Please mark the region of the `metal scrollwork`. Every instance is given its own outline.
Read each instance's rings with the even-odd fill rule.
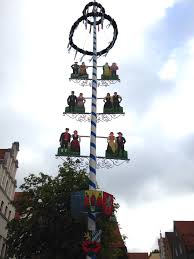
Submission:
[[[97,169],[110,169],[114,167],[115,166],[119,166],[125,163],[128,163],[130,159],[126,160],[108,159],[104,157],[97,157],[97,163],[96,165]],[[89,156],[81,156],[79,157],[71,157],[71,161],[72,160],[78,164],[80,168],[88,168],[89,166]],[[67,162],[69,158],[67,157],[58,156],[63,160],[61,161]]]
[[[92,83],[92,79],[84,79],[76,78],[78,79],[74,78],[69,78],[69,81],[73,81],[71,82],[76,83],[80,85],[81,86],[85,87],[86,86],[90,86],[91,88]],[[101,86],[102,86],[106,87],[111,85],[112,84],[120,83],[120,80],[109,80],[97,79],[98,83],[98,87]]]
[[[98,124],[100,122],[108,122],[114,120],[112,119],[116,119],[121,116],[124,116],[124,113],[118,114],[107,114],[99,113],[101,114],[97,114],[97,120]],[[75,119],[76,121],[83,122],[90,122],[91,120],[91,115],[89,114],[75,114],[67,113],[63,113],[63,115],[65,115],[72,119]]]
[[[119,166],[127,162],[128,164],[129,160],[122,160],[110,159],[102,158],[98,158],[97,161],[97,169],[101,168],[104,169],[102,168],[110,169],[114,167],[115,166]]]
[[[75,114],[67,113],[63,113],[64,117],[65,115],[72,119],[75,119],[76,121],[83,122],[90,122],[90,118],[91,118],[90,114]]]
[[[85,156],[81,157],[71,157],[70,159],[74,162],[78,164],[79,168],[83,169],[89,167],[89,157]],[[69,157],[58,156],[62,161],[67,162],[69,161]]]
[[[124,116],[124,113],[120,113],[122,114],[98,114],[97,119],[98,124],[100,122],[108,122],[114,120],[112,119],[116,119],[121,116]]]
[[[120,80],[98,80],[98,86],[105,86],[106,87],[112,85],[110,84],[115,84],[120,82]]]
[[[84,87],[87,86],[91,86],[91,80],[89,79],[78,79],[80,78],[76,79],[70,78],[69,81],[72,81],[74,83],[80,84],[79,85]]]
[[[103,168],[101,169],[105,168],[108,169],[114,168],[112,167],[114,166],[111,160],[106,160],[105,158],[101,159],[103,158],[98,159],[100,158],[97,159],[97,164],[96,165],[97,169]]]
[[[123,116],[126,114],[122,113],[113,114],[98,113],[97,116],[97,122],[108,122],[118,118],[121,116]],[[88,114],[79,114],[67,113],[63,113],[63,115],[67,115],[69,118],[74,119],[77,121],[82,122],[90,122],[91,120],[91,116],[88,112]]]

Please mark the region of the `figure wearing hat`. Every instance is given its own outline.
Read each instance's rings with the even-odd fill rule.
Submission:
[[[116,137],[117,148],[117,152],[119,156],[121,152],[122,155],[124,155],[124,145],[126,142],[125,138],[124,138],[122,133],[120,132],[116,133],[118,134],[118,137]]]
[[[78,136],[78,131],[76,130],[74,130],[74,133],[72,135],[71,147],[71,151],[76,152],[80,152],[80,142],[81,140],[79,134]]]
[[[67,98],[67,102],[69,106],[69,112],[74,112],[75,111],[75,107],[77,102],[77,98],[74,94],[74,91],[72,91],[70,96]]]
[[[73,75],[74,75],[78,76],[79,74],[79,69],[80,65],[79,67],[78,62],[74,62],[74,63],[71,67],[73,70]]]
[[[121,96],[116,93],[118,92],[114,92],[114,95],[112,97],[113,108],[115,112],[119,110],[120,104],[121,100],[122,102],[122,97]]]
[[[59,140],[61,148],[65,148],[65,151],[67,151],[68,147],[70,144],[71,136],[69,132],[69,128],[67,128],[66,127],[65,132],[62,133]]]
[[[112,77],[116,77],[117,76],[116,72],[118,69],[118,67],[116,63],[115,62],[113,63],[112,64],[110,68]]]

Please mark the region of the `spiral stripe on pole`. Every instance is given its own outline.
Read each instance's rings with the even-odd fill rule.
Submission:
[[[90,175],[89,173],[90,182],[89,189],[96,189],[96,133],[97,115],[96,111],[97,93],[97,46],[96,27],[96,16],[94,16],[93,35],[93,62],[92,81],[92,96],[91,115],[91,130],[90,149]]]
[[[91,127],[90,148],[90,157],[89,166],[90,170],[89,175],[89,189],[91,190],[95,190],[97,186],[96,179],[96,134],[97,114],[96,108],[97,100],[97,49],[96,28],[96,17],[94,14],[93,30],[93,61],[92,82],[92,94],[91,115]],[[96,214],[89,211],[88,216],[88,230],[92,231],[96,231]],[[92,256],[88,255],[87,256],[88,259],[92,259],[96,258],[96,254]],[[95,7],[94,9],[94,13],[95,13]]]

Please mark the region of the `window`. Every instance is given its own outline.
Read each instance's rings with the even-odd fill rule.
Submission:
[[[4,186],[6,175],[5,171],[3,176],[1,185]]]
[[[4,258],[5,252],[5,247],[6,249],[5,244],[6,243],[3,243],[0,255],[1,255],[2,258]]]
[[[4,215],[6,216],[7,215],[7,211],[8,207],[6,205]]]
[[[13,184],[12,187],[10,194],[10,199],[13,200],[14,198],[15,191],[14,186]]]
[[[8,218],[9,221],[11,217],[11,211],[9,211]]]
[[[1,251],[1,247],[3,239],[1,235],[0,236],[0,253]]]
[[[4,171],[1,164],[0,165],[0,181],[1,183],[3,178],[4,172]]]
[[[9,157],[8,167],[7,168],[9,173],[11,168],[12,163],[12,159],[13,158]]]
[[[181,255],[183,252],[181,244],[179,244],[179,249]]]
[[[175,255],[178,256],[178,252],[176,248],[175,249]]]
[[[9,181],[7,180],[6,182],[5,191],[7,191],[7,189]]]
[[[12,195],[13,185],[11,181],[10,182],[9,190],[8,194],[10,198],[11,199],[12,199]]]
[[[4,202],[5,201],[1,201],[0,210],[1,212],[3,210]]]

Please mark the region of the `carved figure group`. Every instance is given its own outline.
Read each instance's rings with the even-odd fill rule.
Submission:
[[[110,132],[110,133],[107,139],[108,144],[107,149],[107,153],[111,155],[119,155],[123,156],[124,154],[124,146],[126,142],[125,138],[124,138],[122,133],[120,132],[116,133],[119,135],[116,137],[115,137],[113,132]]]
[[[74,91],[72,91],[70,96],[67,99],[67,103],[69,107],[69,112],[75,112],[75,107],[80,108],[84,108],[84,105],[86,101],[83,95],[83,93],[80,93],[78,97],[74,94]]]
[[[110,67],[107,61],[103,67],[103,70],[102,79],[118,79],[118,77],[117,73],[118,67],[116,63],[115,62],[113,63],[112,64]]]
[[[73,74],[71,74],[71,78],[77,78],[81,77],[88,78],[87,69],[88,68],[83,61],[81,65],[78,65],[78,62],[75,62],[71,67],[73,70]]]
[[[116,112],[117,110],[118,112],[119,107],[120,109],[120,104],[122,100],[122,97],[121,96],[116,93],[118,92],[114,92],[113,96],[110,95],[110,93],[106,93],[108,94],[105,96],[103,101],[105,102],[104,107],[104,109],[114,109],[112,110]]]
[[[60,142],[60,146],[63,150],[65,152],[69,152],[67,151],[74,152],[80,152],[80,143],[81,139],[79,135],[78,136],[78,131],[76,130],[75,129],[72,135],[69,132],[69,128],[67,128],[66,127],[65,132],[61,133],[59,141]]]

